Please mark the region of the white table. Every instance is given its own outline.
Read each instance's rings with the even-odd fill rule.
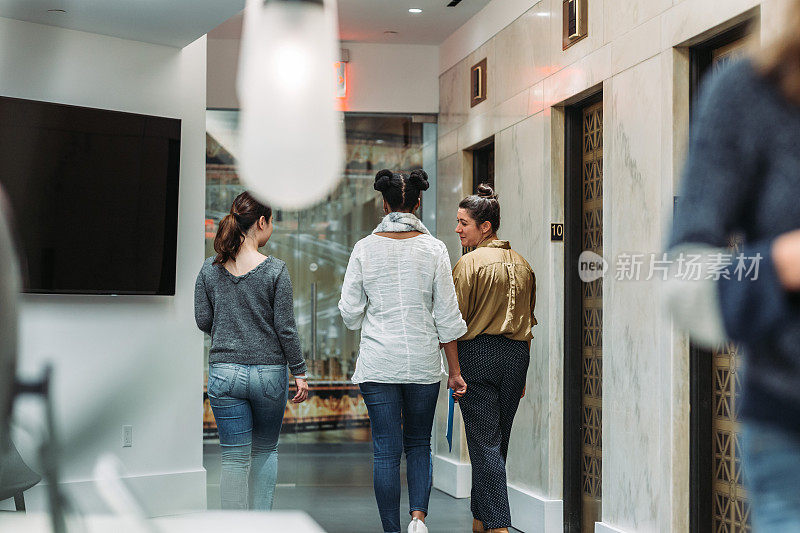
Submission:
[[[325,533],[323,529],[304,512],[295,511],[254,512],[250,511],[213,511],[147,519],[144,526],[124,517],[108,515],[96,515],[84,516],[81,521],[68,517],[68,529],[70,533],[209,533]],[[13,512],[0,512],[0,533],[52,533],[49,516],[45,514],[28,514]]]

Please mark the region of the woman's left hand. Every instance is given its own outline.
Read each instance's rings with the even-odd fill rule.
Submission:
[[[305,378],[295,378],[295,382],[297,389],[297,394],[291,399],[292,403],[298,404],[304,402],[308,397],[309,390],[307,382]]]
[[[448,388],[453,389],[453,396],[455,401],[457,401],[463,396],[467,389],[467,385],[462,376],[460,374],[456,375],[451,375],[448,379]]]

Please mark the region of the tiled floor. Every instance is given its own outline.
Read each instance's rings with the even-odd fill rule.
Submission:
[[[279,450],[279,484],[276,490],[275,509],[300,509],[307,512],[329,533],[378,533],[382,531],[372,488],[372,465],[371,444],[367,442],[336,442],[335,435],[331,442],[314,442],[307,437],[296,438],[291,436],[282,440]],[[470,533],[472,520],[469,508],[469,499],[457,499],[434,489],[431,494],[427,524],[431,533]],[[207,470],[208,509],[219,509],[220,448],[215,442],[204,445],[204,465]],[[407,491],[404,478],[401,510],[408,508]],[[406,476],[402,463],[401,479]]]

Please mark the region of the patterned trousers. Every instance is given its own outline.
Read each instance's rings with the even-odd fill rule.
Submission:
[[[503,336],[481,335],[472,340],[458,342],[458,352],[462,375],[467,384],[467,391],[459,403],[463,417],[472,470],[471,508],[473,517],[481,521],[487,529],[510,527],[511,521],[506,482],[506,459],[513,420],[525,385],[530,356],[527,342],[511,340]]]

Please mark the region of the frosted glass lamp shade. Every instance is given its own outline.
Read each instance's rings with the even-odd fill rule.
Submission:
[[[342,116],[336,106],[336,83],[334,68],[338,46],[335,2],[325,0],[324,5],[315,2],[276,0],[248,0],[245,10],[237,89],[241,110],[240,114],[238,168],[240,179],[256,197],[276,208],[289,209],[302,209],[320,202],[336,184],[341,174],[343,163],[343,145]]]

